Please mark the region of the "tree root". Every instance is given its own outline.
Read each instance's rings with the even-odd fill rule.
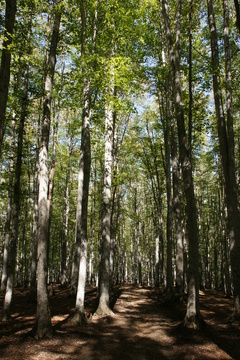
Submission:
[[[201,316],[202,315],[198,314],[197,315],[189,317],[185,316],[185,317],[181,325],[186,328],[195,330],[199,330],[203,329],[207,327],[207,324]]]
[[[69,324],[78,325],[82,325],[90,323],[92,320],[92,314],[84,315],[86,314],[76,310],[72,315],[70,315],[67,321]]]

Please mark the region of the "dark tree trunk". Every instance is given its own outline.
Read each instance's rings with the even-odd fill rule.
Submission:
[[[17,240],[18,242],[19,224],[20,198],[21,195],[20,190],[21,168],[22,162],[23,138],[24,136],[24,123],[27,115],[28,99],[28,66],[25,73],[24,94],[22,100],[22,109],[19,127],[18,132],[18,138],[17,159],[15,171],[14,191],[13,196],[13,205],[12,222],[11,239],[10,237],[9,251],[7,263],[7,283],[4,301],[3,308],[2,319],[8,321],[10,318],[10,314],[12,302],[13,295],[14,279],[16,260]]]
[[[215,22],[213,5],[211,0],[208,0],[208,15],[209,27],[211,38],[212,60],[213,84],[214,97],[217,120],[218,135],[220,147],[220,151],[224,177],[225,183],[226,202],[228,213],[228,222],[230,246],[230,252],[232,272],[234,291],[234,312],[238,317],[240,314],[240,264],[239,260],[240,256],[240,220],[238,206],[238,198],[235,171],[234,141],[233,124],[232,98],[231,93],[231,67],[228,28],[228,6],[227,1],[223,1],[224,9],[224,37],[225,53],[226,75],[227,101],[227,127],[226,124],[221,89],[219,73],[219,58],[217,32]]]
[[[186,140],[186,133],[184,119],[184,112],[181,93],[180,68],[180,31],[181,9],[181,0],[178,1],[177,20],[176,43],[176,55],[174,51],[173,41],[168,10],[168,6],[165,0],[162,0],[163,15],[166,29],[168,50],[170,62],[172,77],[174,96],[175,108],[177,121],[180,157],[186,201],[187,227],[189,243],[189,258],[188,281],[188,297],[187,310],[184,323],[187,326],[196,328],[200,326],[199,293],[199,264],[198,241],[198,236],[197,213],[194,190],[192,171],[191,155]]]
[[[240,9],[239,2],[238,0],[234,0],[235,7],[236,13],[236,25],[238,29],[239,33],[240,36]]]
[[[12,122],[12,140],[11,151],[9,167],[9,179],[8,190],[7,209],[7,213],[5,227],[3,253],[2,278],[1,276],[1,291],[4,295],[5,293],[7,281],[7,266],[9,249],[10,235],[11,222],[12,206],[13,181],[14,173],[14,168],[13,170],[14,163],[13,159],[14,155],[15,133],[15,118]]]
[[[6,0],[5,15],[5,27],[4,40],[2,46],[2,52],[0,74],[0,158],[1,158],[4,133],[5,120],[7,103],[9,85],[10,77],[10,72],[11,52],[10,47],[12,42],[12,38],[14,26],[16,10],[16,6],[17,0]]]

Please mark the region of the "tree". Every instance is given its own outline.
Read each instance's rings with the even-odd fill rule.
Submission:
[[[48,300],[47,283],[47,254],[49,223],[49,213],[47,193],[48,189],[48,157],[49,137],[51,117],[51,99],[52,91],[56,60],[56,56],[59,34],[61,15],[61,2],[55,4],[54,9],[55,13],[48,61],[45,82],[45,91],[46,95],[44,99],[43,108],[42,131],[41,141],[39,155],[39,195],[38,204],[39,212],[38,235],[38,253],[37,276],[37,307],[36,320],[34,328],[35,336],[40,339],[46,336],[52,336],[51,317]]]
[[[175,111],[177,120],[178,133],[180,157],[183,177],[184,189],[186,200],[186,205],[187,225],[189,244],[189,258],[188,281],[188,297],[187,310],[184,322],[185,326],[197,328],[200,327],[201,322],[199,304],[199,272],[198,235],[197,212],[194,191],[191,156],[186,139],[186,133],[184,119],[184,111],[181,93],[180,66],[180,32],[181,10],[182,7],[181,0],[178,1],[177,10],[176,48],[176,54],[174,51],[173,40],[171,28],[167,2],[163,0],[162,5],[163,16],[165,25],[169,58],[171,70],[174,96]]]
[[[103,196],[102,225],[101,254],[100,267],[99,271],[100,275],[99,284],[99,302],[96,314],[103,315],[111,314],[110,305],[110,260],[111,238],[110,230],[111,212],[111,193],[112,171],[112,152],[113,144],[114,122],[114,112],[112,99],[114,95],[114,73],[113,64],[110,64],[110,81],[106,91],[106,98],[107,102],[105,106],[105,133],[104,137],[105,141],[104,164]]]
[[[236,13],[236,25],[238,29],[239,33],[240,36],[240,9],[239,2],[238,0],[234,0],[235,7]]]
[[[16,11],[17,10],[16,6],[17,0],[6,0],[5,13],[5,25],[4,38],[2,50],[1,64],[0,73],[0,158],[1,158],[4,133],[5,120],[7,103],[9,85],[10,75],[11,52],[10,48],[12,41],[14,26]]]
[[[82,121],[82,134],[81,141],[80,160],[78,184],[78,198],[76,224],[76,243],[80,245],[78,281],[76,301],[75,309],[76,307],[75,319],[80,323],[85,316],[84,311],[85,286],[87,273],[87,241],[88,243],[87,235],[88,229],[87,225],[88,213],[88,203],[89,187],[91,163],[91,151],[90,128],[90,115],[91,83],[90,78],[87,78],[86,70],[85,66],[82,67],[83,79],[83,98]],[[80,4],[82,24],[82,29],[81,52],[83,56],[85,55],[86,39],[86,10],[84,0]],[[92,50],[92,56],[94,53],[95,49],[97,14],[97,7],[98,3],[97,1],[94,23],[93,45]]]
[[[234,140],[232,103],[231,82],[231,67],[229,43],[228,14],[228,5],[227,1],[223,1],[224,9],[224,37],[225,53],[226,75],[227,97],[227,124],[226,124],[220,83],[219,66],[219,57],[217,33],[214,15],[214,8],[211,0],[208,0],[208,18],[211,41],[212,63],[213,87],[216,113],[218,134],[221,158],[225,183],[226,202],[228,213],[228,224],[230,244],[230,252],[234,291],[234,314],[239,318],[240,310],[240,267],[239,263],[240,251],[240,222],[238,204],[238,199],[235,169]]]

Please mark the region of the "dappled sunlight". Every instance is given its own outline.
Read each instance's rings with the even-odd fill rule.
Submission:
[[[91,321],[80,326],[67,323],[67,319],[70,313],[74,309],[75,299],[69,296],[69,289],[54,286],[55,296],[50,298],[50,304],[52,315],[52,323],[55,337],[36,341],[30,334],[35,320],[34,314],[36,305],[32,304],[27,308],[25,301],[27,294],[19,291],[14,312],[14,324],[1,329],[0,335],[1,359],[9,359],[9,354],[18,354],[13,359],[36,359],[57,360],[70,359],[74,360],[83,359],[119,360],[176,359],[231,359],[231,348],[227,347],[228,342],[237,343],[237,330],[235,339],[229,331],[229,324],[220,321],[216,322],[216,318],[226,307],[226,313],[230,308],[231,300],[222,297],[216,293],[208,291],[200,294],[201,312],[204,318],[211,327],[207,332],[199,332],[181,327],[180,322],[184,317],[185,305],[165,301],[163,293],[153,288],[135,287],[127,285],[115,288],[111,295],[111,303],[113,307],[113,315],[92,317]],[[96,288],[86,288],[86,313],[94,313],[97,306]],[[215,324],[220,331],[220,335],[216,330]],[[214,295],[217,297],[214,306]]]

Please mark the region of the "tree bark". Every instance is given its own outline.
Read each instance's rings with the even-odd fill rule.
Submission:
[[[234,141],[233,122],[232,100],[231,91],[231,69],[228,27],[228,6],[227,1],[223,1],[224,9],[224,38],[225,54],[226,76],[227,100],[227,127],[226,124],[220,84],[219,67],[219,58],[217,32],[215,22],[213,5],[211,0],[208,0],[208,15],[209,27],[211,38],[212,61],[213,83],[213,87],[217,122],[218,134],[225,185],[226,201],[228,213],[228,223],[230,246],[230,253],[232,272],[234,291],[234,315],[239,316],[240,314],[240,265],[239,261],[240,255],[240,219],[238,207],[238,198],[235,171]]]
[[[239,34],[240,37],[240,9],[239,2],[238,0],[234,0],[235,7],[236,13],[236,24]]]
[[[109,305],[110,295],[110,260],[111,238],[110,232],[111,210],[111,193],[112,171],[112,156],[114,125],[114,112],[111,104],[110,103],[106,105],[105,112],[105,143],[104,174],[103,197],[102,231],[101,248],[100,272],[99,287],[99,302],[98,307],[96,313],[99,315],[106,315],[111,313],[110,304]],[[114,94],[114,85],[110,82],[110,87],[109,91],[110,99]],[[109,75],[113,77],[113,74]]]
[[[184,259],[183,240],[182,227],[181,220],[182,222],[181,211],[181,203],[180,198],[181,194],[181,190],[179,182],[180,182],[180,175],[178,158],[177,151],[177,144],[175,130],[174,126],[172,126],[172,144],[171,148],[172,156],[172,165],[173,187],[173,209],[175,225],[176,243],[176,286],[178,295],[182,296],[184,291]]]
[[[3,141],[6,112],[8,93],[10,77],[10,73],[11,53],[10,47],[12,43],[12,38],[14,27],[16,10],[16,6],[17,0],[6,0],[5,13],[5,28],[4,39],[2,48],[2,52],[0,74],[0,157],[1,159]]]
[[[175,109],[177,121],[180,157],[183,177],[184,189],[186,200],[187,226],[189,243],[189,258],[188,281],[188,298],[186,315],[184,321],[184,325],[188,327],[199,328],[201,322],[199,306],[199,264],[198,241],[197,211],[194,192],[191,157],[186,140],[186,133],[184,119],[184,112],[181,93],[180,68],[180,31],[181,9],[181,0],[178,1],[176,40],[176,55],[174,51],[173,41],[168,10],[168,6],[165,0],[162,0],[162,8],[166,31],[169,57],[171,69],[173,86]]]
[[[82,67],[83,81],[83,98],[82,121],[82,131],[80,155],[80,159],[78,183],[78,195],[76,220],[75,251],[72,284],[72,291],[77,292],[76,301],[76,307],[77,313],[84,315],[84,300],[87,266],[87,216],[88,206],[89,184],[90,179],[91,157],[90,121],[91,116],[90,109],[91,87],[91,79],[87,75],[85,66]],[[85,2],[81,0],[80,6],[82,25],[81,52],[84,56],[86,45],[86,13]],[[93,37],[92,42],[92,56],[96,50],[95,49],[97,18],[97,12],[98,0],[96,0]]]
[[[16,257],[17,244],[19,229],[19,218],[21,189],[20,188],[22,157],[23,144],[24,130],[24,125],[27,114],[28,100],[28,64],[25,73],[25,77],[24,92],[22,100],[22,106],[20,122],[18,132],[18,137],[17,160],[15,170],[15,178],[14,185],[13,202],[12,225],[11,235],[9,247],[9,251],[7,265],[7,283],[4,301],[2,315],[2,319],[7,321],[11,318],[10,314],[13,296],[14,278],[15,273]]]
[[[2,278],[1,276],[1,291],[4,295],[5,294],[7,281],[7,267],[9,250],[10,234],[11,223],[12,205],[13,182],[14,168],[13,169],[14,164],[13,157],[14,157],[15,131],[15,115],[14,118],[12,122],[12,139],[11,150],[9,166],[9,179],[8,190],[7,209],[7,213],[5,227],[3,253]]]
[[[30,276],[29,300],[29,302],[36,302],[36,281],[37,259],[37,254],[38,232],[38,197],[39,193],[38,176],[38,172],[39,168],[38,164],[39,152],[39,146],[40,138],[39,140],[40,118],[40,112],[39,114],[37,129],[37,147],[36,154],[35,171],[34,178],[33,183],[34,181],[34,186],[33,193],[34,191],[33,212],[32,229],[31,240],[29,260]],[[40,103],[40,109],[41,107],[41,101]]]
[[[34,330],[35,336],[40,339],[46,336],[52,336],[51,315],[49,307],[47,287],[47,249],[49,211],[48,202],[48,185],[49,181],[48,174],[48,154],[49,138],[51,118],[50,116],[51,108],[51,102],[53,82],[56,60],[56,55],[59,33],[61,15],[61,11],[58,4],[56,9],[49,53],[48,65],[45,83],[45,92],[46,94],[43,105],[43,112],[42,129],[41,144],[39,154],[39,198],[38,202],[39,212],[38,235],[38,257],[37,272],[38,276],[37,287],[37,307],[36,320]]]

